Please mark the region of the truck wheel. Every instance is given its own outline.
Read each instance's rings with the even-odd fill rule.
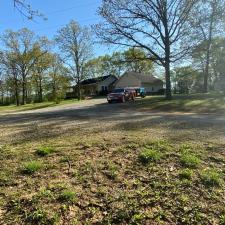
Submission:
[[[108,100],[108,103],[111,104],[113,102],[110,100]]]

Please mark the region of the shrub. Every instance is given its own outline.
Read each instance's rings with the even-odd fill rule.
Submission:
[[[70,202],[74,202],[76,199],[76,193],[70,190],[65,190],[60,194],[59,199],[59,200],[64,201]]]
[[[150,162],[154,162],[159,161],[161,157],[161,153],[155,150],[151,149],[144,149],[139,155],[139,159],[141,163],[146,164],[148,164]]]
[[[181,171],[179,175],[181,179],[184,179],[191,180],[193,173],[193,171],[189,169],[185,169]]]
[[[221,180],[221,174],[214,169],[207,169],[203,171],[202,171],[200,175],[201,175],[201,179],[204,184],[208,186],[218,186],[220,185],[222,181]]]
[[[23,172],[27,174],[32,174],[38,171],[43,168],[43,164],[41,162],[37,161],[32,161],[24,163],[23,168]]]
[[[181,158],[181,162],[183,166],[190,168],[197,168],[201,161],[198,157],[192,154],[187,153],[183,153],[185,154],[182,154]]]
[[[36,152],[39,156],[44,156],[48,155],[53,152],[54,152],[54,149],[50,147],[43,146],[39,148]]]

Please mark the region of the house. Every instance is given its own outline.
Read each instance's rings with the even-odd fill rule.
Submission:
[[[148,74],[144,74],[135,72],[126,72],[116,81],[115,86],[115,88],[135,87],[144,87],[147,94],[161,93],[163,90],[163,81],[157,78],[152,75]]]
[[[118,79],[116,76],[112,75],[107,75],[109,76],[105,76],[94,78],[92,78],[84,80],[81,83],[80,82],[82,95],[86,96],[103,95],[107,94],[109,92],[114,88],[114,84]],[[69,87],[66,94],[66,98],[69,98],[76,97],[77,90],[77,86],[75,85],[76,86]]]

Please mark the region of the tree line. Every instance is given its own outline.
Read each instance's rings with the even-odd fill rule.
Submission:
[[[0,52],[0,104],[7,104],[14,103],[18,105],[33,102],[41,102],[45,100],[52,100],[57,101],[65,96],[66,88],[72,83],[78,86],[77,99],[81,99],[81,81],[87,78],[113,74],[118,76],[128,69],[141,73],[151,73],[160,66],[164,68],[164,78],[166,86],[166,98],[171,99],[173,90],[180,93],[218,91],[223,91],[225,82],[224,63],[225,59],[224,16],[225,0],[107,0],[103,0],[98,12],[103,21],[91,27],[83,27],[73,20],[58,31],[53,40],[49,40],[45,37],[39,37],[33,32],[25,28],[17,31],[7,30],[0,37],[2,45]],[[93,47],[96,43],[93,35],[97,36],[99,42],[103,44],[118,45],[123,50],[116,52],[96,57],[94,56]],[[17,8],[23,12],[25,11],[31,18],[39,13],[33,10],[23,1],[14,1]]]

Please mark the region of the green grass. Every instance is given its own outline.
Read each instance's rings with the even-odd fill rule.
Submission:
[[[76,99],[72,99],[70,100],[63,100],[58,103],[58,104],[54,102],[50,102],[34,103],[23,105],[18,106],[14,105],[4,106],[0,106],[0,113],[17,112],[33,110],[46,108],[51,107],[62,105],[72,104],[74,103],[78,103],[80,102]]]
[[[54,148],[45,146],[40,147],[38,150],[37,148],[36,154],[40,156],[46,156],[54,152]]]
[[[139,117],[117,120],[104,120],[97,118],[86,120],[82,118],[79,122],[86,122],[75,124],[76,118],[70,118],[61,120],[55,119],[55,123],[51,124],[39,121],[39,127],[34,127],[32,121],[26,120],[7,126],[0,124],[1,131],[0,158],[1,162],[0,181],[0,216],[2,224],[127,224],[203,224],[224,224],[224,210],[225,193],[224,178],[225,174],[224,165],[225,160],[224,153],[225,140],[224,135],[224,124],[214,124],[204,122],[197,124],[193,121],[176,119],[176,114],[172,121],[166,116],[152,115],[144,117]],[[141,104],[158,97],[151,97],[146,99],[118,106],[124,108]],[[25,170],[27,175],[21,173],[21,169]],[[54,155],[49,149],[54,149]]]
[[[156,162],[160,160],[162,155],[161,153],[156,150],[150,149],[144,149],[144,151],[143,149],[139,155],[139,161],[143,164],[147,164],[151,162]]]
[[[203,183],[207,186],[218,186],[222,184],[222,178],[221,180],[222,176],[221,173],[220,173],[214,169],[205,169],[207,170],[203,170],[200,175],[201,175],[201,179]]]
[[[60,194],[58,199],[61,201],[70,202],[74,202],[76,199],[76,193],[74,191],[70,190],[63,190],[61,194]]]
[[[30,175],[35,173],[36,172],[40,171],[43,167],[43,166],[42,162],[38,161],[32,161],[24,163],[24,164],[22,169],[23,173],[28,174]]]
[[[220,113],[224,113],[225,111],[225,96],[213,94],[192,94],[190,95],[174,95],[172,100],[167,100],[162,96],[156,96],[146,97],[145,99],[136,102],[136,107],[146,109],[165,111],[178,111],[193,112]]]
[[[186,152],[182,154],[181,157],[181,164],[185,167],[192,168],[196,168],[200,165],[201,161],[196,155]]]
[[[193,171],[189,169],[184,169],[180,171],[179,175],[181,179],[184,179],[191,180],[193,175]]]

